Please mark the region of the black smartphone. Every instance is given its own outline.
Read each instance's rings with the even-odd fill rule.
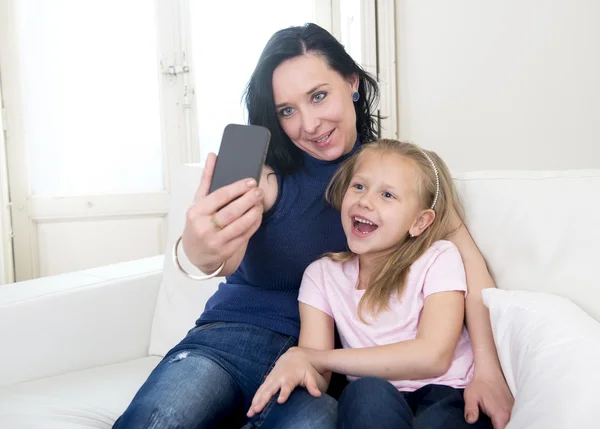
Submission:
[[[245,178],[253,178],[259,183],[266,157],[271,134],[268,129],[262,126],[250,125],[228,124],[224,130],[220,147],[209,191],[211,193],[220,188]]]

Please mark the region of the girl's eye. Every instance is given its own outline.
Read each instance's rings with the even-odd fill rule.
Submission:
[[[318,102],[322,101],[326,96],[328,94],[325,92],[319,92],[313,95],[313,101]]]
[[[286,117],[290,116],[294,112],[293,108],[289,107],[286,108],[282,109],[281,109],[279,113],[281,117]]]
[[[362,190],[364,189],[364,185],[363,185],[359,183],[355,184],[354,183],[353,187],[358,190]]]
[[[389,192],[383,192],[383,194],[381,194],[385,197],[383,198],[389,199],[394,198],[394,195]]]

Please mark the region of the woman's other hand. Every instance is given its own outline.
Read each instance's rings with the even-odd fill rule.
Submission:
[[[502,373],[485,377],[477,374],[466,388],[464,392],[465,410],[465,420],[469,423],[475,423],[479,418],[479,411],[480,409],[491,418],[494,429],[504,429],[509,422],[514,401],[513,397],[507,385]]]

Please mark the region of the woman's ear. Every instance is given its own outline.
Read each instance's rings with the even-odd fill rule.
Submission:
[[[359,87],[359,83],[360,83],[359,77],[357,73],[353,73],[348,79],[352,92],[357,92]]]
[[[423,233],[424,230],[432,224],[435,219],[435,213],[432,209],[428,209],[420,212],[415,221],[411,226],[409,230],[409,234],[414,237],[418,236]]]

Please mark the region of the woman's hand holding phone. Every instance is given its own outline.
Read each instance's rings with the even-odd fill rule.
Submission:
[[[212,273],[225,261],[230,260],[247,242],[261,224],[263,211],[263,193],[254,178],[243,179],[218,189],[209,194],[210,187],[216,162],[216,155],[212,153],[207,157],[200,184],[195,195],[193,203],[187,212],[186,222],[182,242],[184,252],[190,261],[204,273]],[[222,273],[227,274],[236,269],[241,259],[233,267],[227,262]]]

